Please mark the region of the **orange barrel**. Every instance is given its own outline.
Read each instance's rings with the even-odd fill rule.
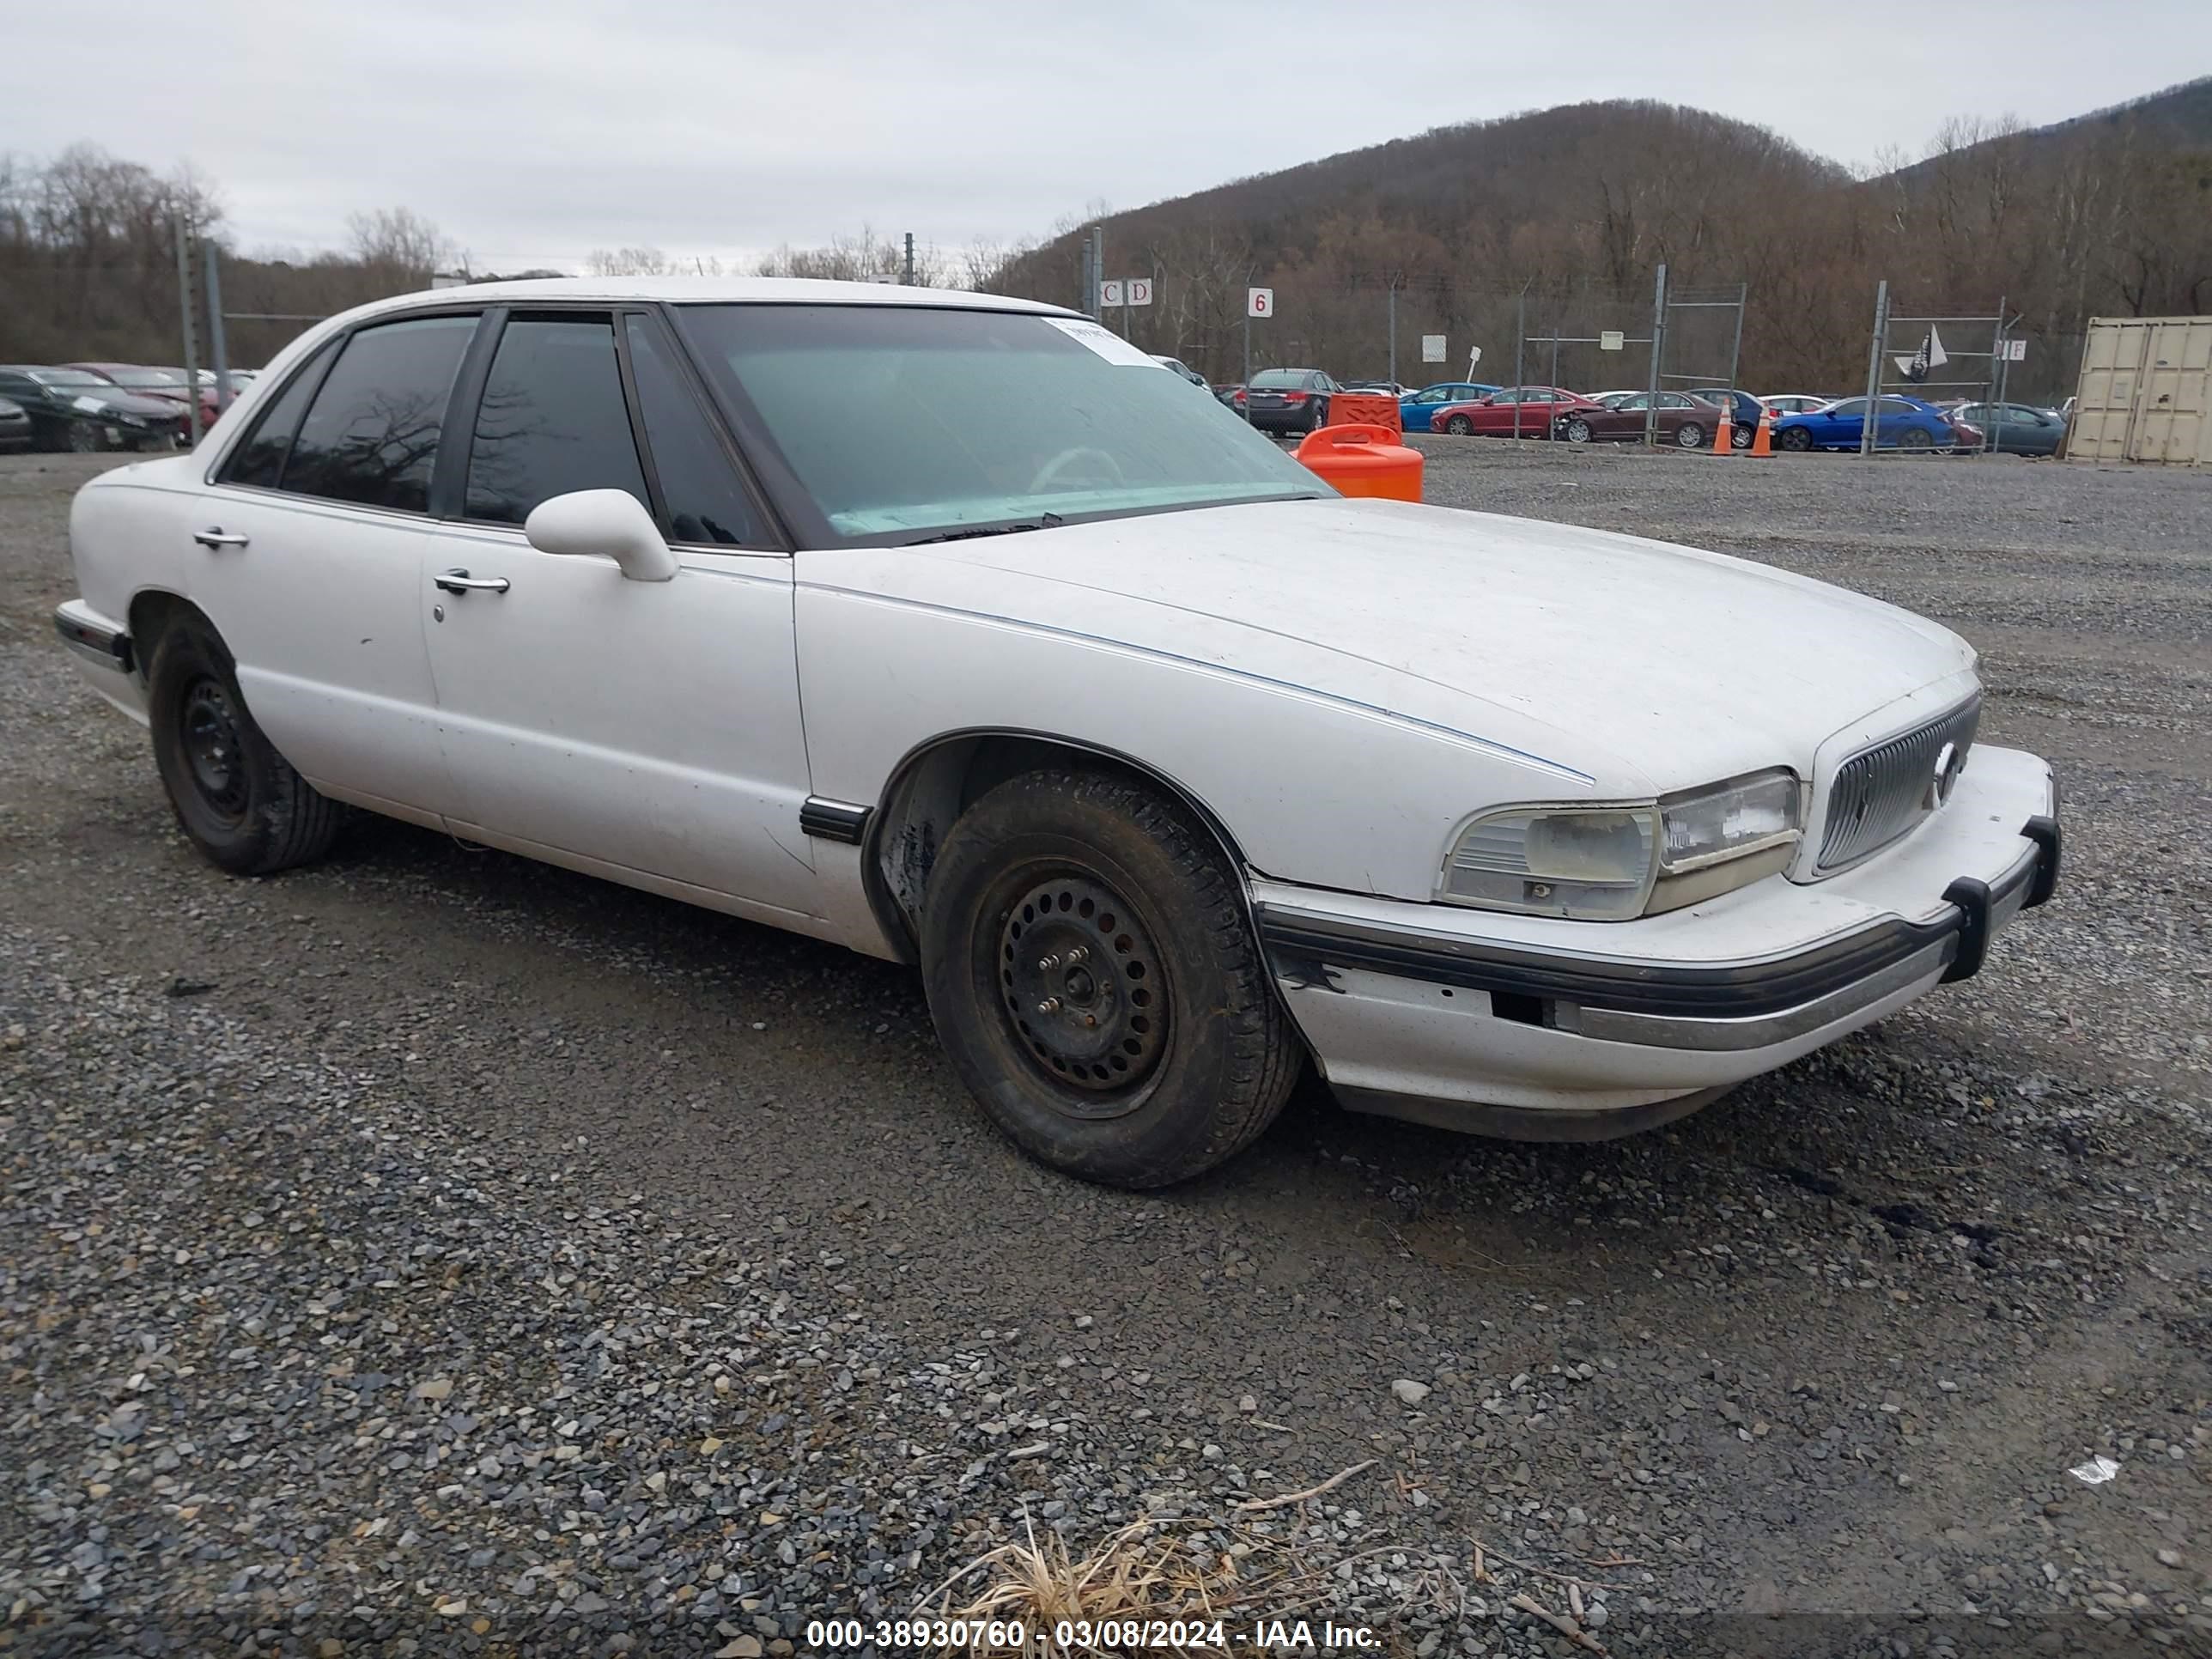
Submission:
[[[1402,416],[1397,399],[1386,394],[1340,392],[1331,395],[1328,419],[1329,424],[1369,425],[1383,428],[1394,434],[1402,434]]]
[[[1422,453],[1399,442],[1400,434],[1375,425],[1330,424],[1307,434],[1296,451],[1296,459],[1347,496],[1381,497],[1412,501],[1421,501],[1424,460]]]

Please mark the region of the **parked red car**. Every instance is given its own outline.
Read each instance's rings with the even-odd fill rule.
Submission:
[[[187,410],[195,397],[199,404],[202,430],[213,426],[220,411],[213,388],[191,386],[180,372],[167,368],[113,362],[82,362],[65,365],[93,374],[137,396],[173,403],[179,410]]]
[[[1504,387],[1475,401],[1445,406],[1431,417],[1431,430],[1456,434],[1475,434],[1547,439],[1553,435],[1553,417],[1576,407],[1601,410],[1603,406],[1564,388],[1526,386]]]

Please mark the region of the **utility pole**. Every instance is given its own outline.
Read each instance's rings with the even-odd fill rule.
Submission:
[[[915,245],[913,232],[909,231],[904,234],[903,282],[905,286],[913,287],[915,278]]]
[[[1103,257],[1104,241],[1103,226],[1094,226],[1092,232],[1093,254],[1093,277],[1091,295],[1091,313],[1094,319],[1103,322]]]
[[[209,319],[212,367],[216,378],[217,415],[228,410],[233,398],[220,289],[219,247],[210,240],[204,245],[204,285]]]
[[[1878,426],[1882,356],[1886,349],[1890,304],[1887,279],[1878,282],[1874,325],[1870,340],[1867,376],[1866,403],[1860,447],[1861,456],[1869,457],[1874,453]]]
[[[1657,394],[1660,388],[1667,323],[1668,266],[1661,262],[1656,270],[1651,355],[1649,374],[1644,441],[1647,447],[1656,447]]]
[[[198,390],[197,380],[198,352],[189,250],[189,229],[185,215],[179,211],[175,223],[175,247],[179,292],[185,371],[189,386],[187,406],[191,440],[195,447],[202,436]]]

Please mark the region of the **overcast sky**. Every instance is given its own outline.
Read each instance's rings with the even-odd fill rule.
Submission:
[[[2013,112],[2039,125],[2212,70],[2212,4],[2206,0],[2004,0],[1995,5],[1659,3],[1297,0],[657,0],[629,7],[564,0],[125,0],[100,7],[0,0],[0,145],[40,155],[83,139],[161,169],[187,161],[216,185],[241,247],[342,248],[349,211],[404,204],[428,216],[483,268],[576,264],[591,248],[635,245],[734,257],[859,231],[913,232],[945,249],[1037,235],[1096,203],[1122,209],[1433,126],[1584,100],[1635,95],[1694,105],[1771,126],[1821,154],[1857,163],[1894,144],[1917,150],[1947,114]]]

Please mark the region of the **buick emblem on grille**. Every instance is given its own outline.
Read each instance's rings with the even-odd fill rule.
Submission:
[[[1941,806],[1952,793],[1962,767],[1962,757],[1954,743],[1947,742],[1942,744],[1935,759],[1931,777],[1924,800],[1927,810],[1933,811]]]

